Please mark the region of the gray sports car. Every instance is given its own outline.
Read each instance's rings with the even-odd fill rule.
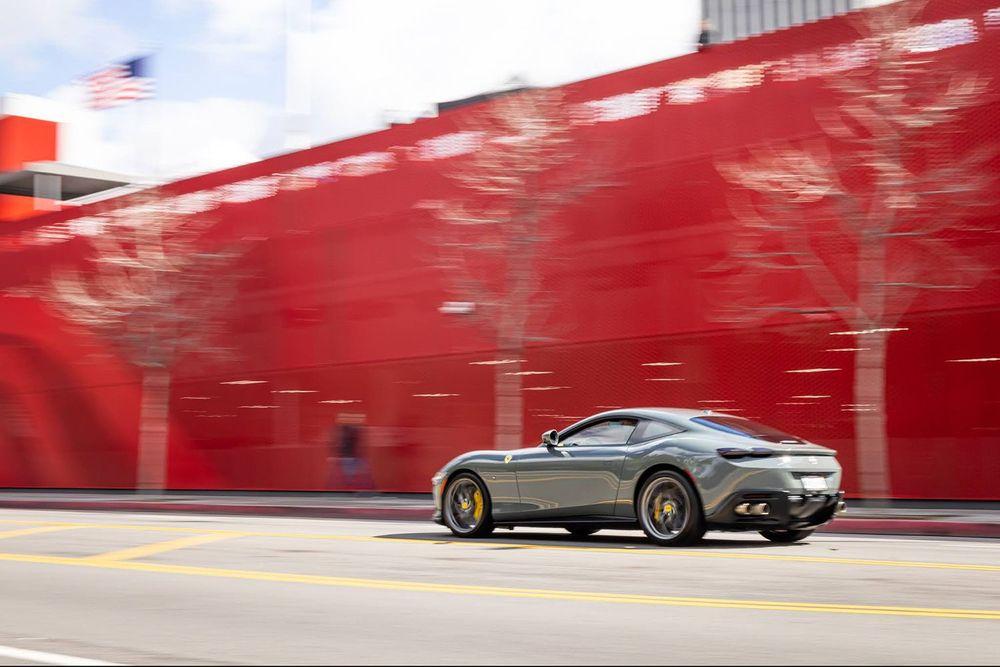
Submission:
[[[540,446],[508,451],[474,451],[455,458],[432,478],[436,520],[460,537],[483,537],[496,527],[533,526],[562,527],[581,539],[605,528],[641,528],[652,541],[663,546],[683,546],[698,541],[707,530],[757,531],[774,542],[793,542],[803,539],[844,509],[841,474],[835,451],[738,416],[697,410],[665,408],[637,408],[602,412],[560,431],[544,432]]]

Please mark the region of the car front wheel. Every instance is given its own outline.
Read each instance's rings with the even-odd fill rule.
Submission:
[[[485,537],[492,533],[494,528],[491,512],[491,500],[487,491],[480,479],[470,473],[461,473],[452,479],[445,490],[443,508],[443,517],[446,525],[456,536],[470,538]]]
[[[703,513],[697,496],[689,481],[682,475],[673,471],[662,471],[653,474],[644,484],[638,496],[637,512],[641,527],[651,541],[662,546],[686,546],[699,541],[705,533],[705,523]]]

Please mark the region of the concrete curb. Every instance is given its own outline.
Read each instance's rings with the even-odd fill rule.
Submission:
[[[890,535],[1000,538],[1000,524],[979,522],[905,519],[881,519],[875,518],[865,519],[838,518],[819,530],[823,533]]]
[[[16,500],[0,499],[0,508],[7,509],[101,511],[168,513],[198,513],[224,515],[242,515],[383,520],[430,521],[432,513],[431,507],[336,505],[317,506],[297,505],[203,503],[130,500],[40,500],[34,499]],[[824,533],[889,535],[1000,538],[1000,523],[910,519],[838,518],[819,530]]]
[[[48,500],[0,500],[0,508],[7,509],[139,512],[164,513],[202,513],[207,514],[334,518],[429,521],[432,515],[432,508],[412,507],[316,506],[248,505],[144,501],[70,501]]]

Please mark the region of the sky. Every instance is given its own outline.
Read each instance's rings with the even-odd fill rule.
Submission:
[[[287,110],[298,112],[308,143],[316,145],[381,129],[388,113],[410,115],[439,102],[497,89],[514,76],[535,85],[556,85],[680,55],[694,48],[701,0],[0,0],[0,92],[43,96],[61,121],[60,160],[69,163],[160,178],[174,178],[244,163],[289,150]],[[157,98],[105,111],[87,110],[81,78],[107,64],[150,53]],[[289,38],[287,19],[300,30]],[[285,66],[290,51],[294,68]]]

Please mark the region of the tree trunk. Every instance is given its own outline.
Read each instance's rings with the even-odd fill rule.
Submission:
[[[855,352],[854,396],[856,453],[860,490],[865,498],[890,498],[890,490],[886,421],[886,378],[887,334],[880,332],[861,337],[859,347],[868,348]]]
[[[168,370],[158,367],[144,368],[142,388],[137,465],[136,485],[138,490],[146,492],[159,492],[165,488],[168,439],[170,375]]]
[[[520,363],[515,364],[503,364],[494,366],[495,372],[495,433],[494,448],[499,450],[523,448],[523,401],[521,376],[512,374],[520,371]],[[520,358],[515,355],[507,358]]]

